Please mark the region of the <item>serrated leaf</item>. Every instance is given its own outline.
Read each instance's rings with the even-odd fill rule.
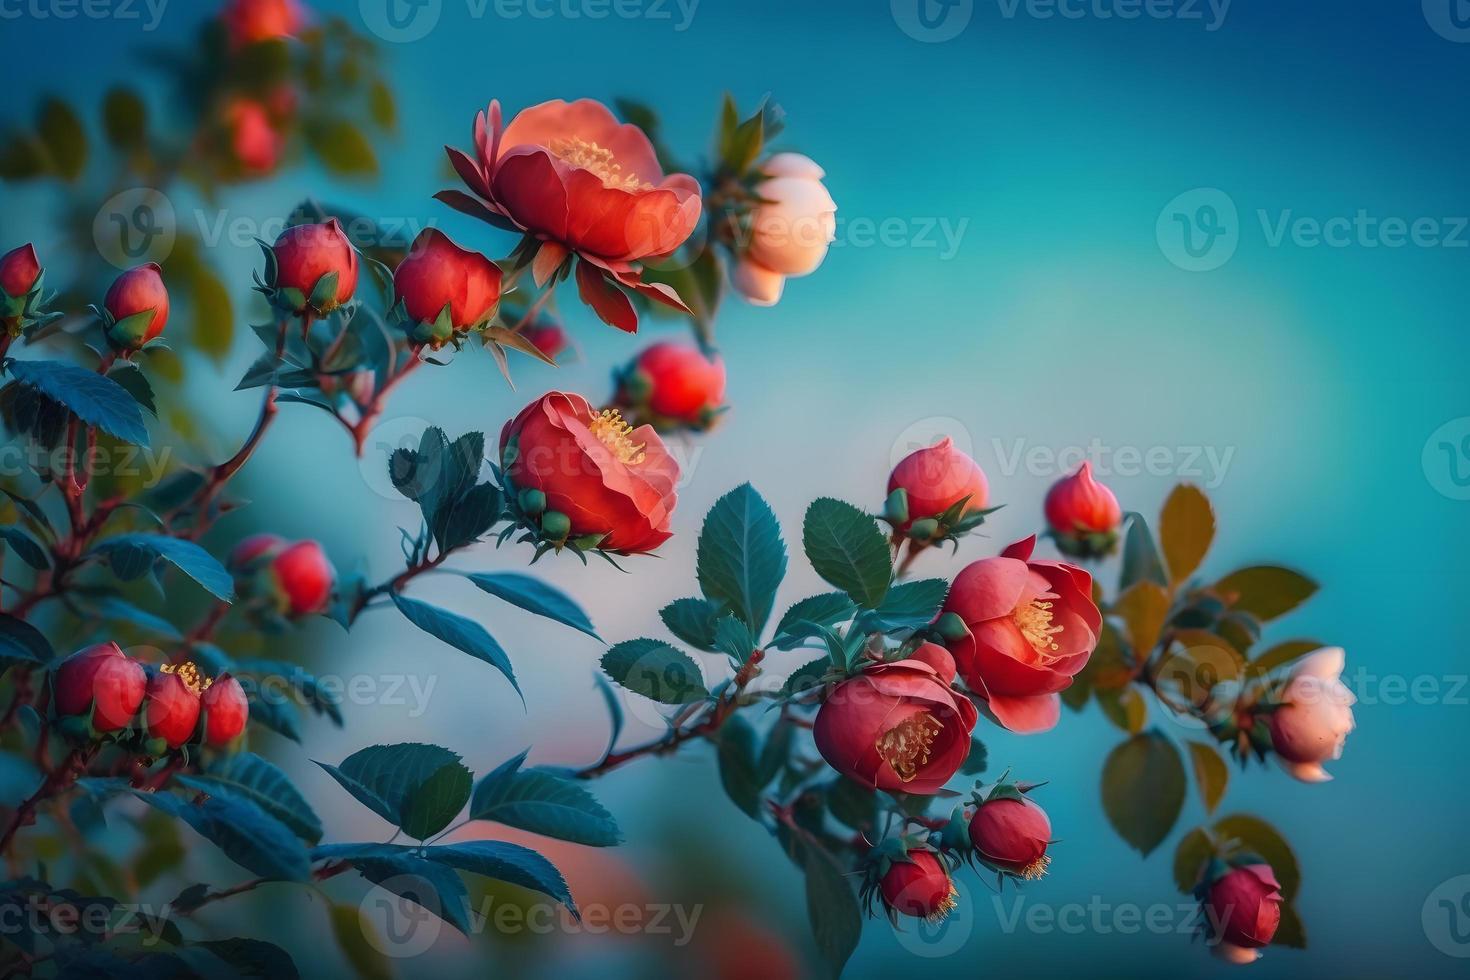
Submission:
[[[761,803],[760,793],[763,783],[759,776],[759,770],[755,730],[743,716],[733,713],[718,730],[717,753],[720,778],[727,794],[737,807],[753,818],[759,819]]]
[[[831,498],[820,498],[808,508],[803,525],[803,545],[811,565],[825,581],[847,593],[861,608],[876,608],[886,596],[893,575],[888,542],[872,517],[850,504]]]
[[[249,800],[291,829],[295,834],[310,843],[316,843],[324,833],[320,820],[300,792],[283,772],[272,763],[252,753],[241,752],[224,757],[207,772],[196,774],[182,774],[175,777],[178,783],[214,795],[236,795]]]
[[[454,868],[401,852],[354,860],[352,864],[364,878],[446,921],[466,935],[472,934],[469,916],[470,903],[464,881]]]
[[[750,630],[744,622],[733,615],[727,613],[716,620],[715,627],[715,648],[726,655],[736,664],[743,666],[751,657],[755,643]]]
[[[472,778],[457,754],[438,746],[419,743],[402,743],[369,747],[351,755],[338,766],[317,763],[357,799],[380,816],[421,841],[444,827],[469,798]]]
[[[722,604],[749,626],[751,633],[758,636],[763,630],[772,610],[776,590],[785,574],[787,562],[786,551],[774,513],[750,484],[744,484],[719,499],[706,516],[699,539],[697,561],[697,574],[701,589],[710,601]]]
[[[613,846],[621,842],[621,834],[613,817],[592,795],[572,780],[545,771],[520,769],[525,757],[523,752],[488,775],[475,787],[470,810],[471,819],[491,821],[543,835],[590,846]]]
[[[830,629],[852,618],[857,610],[855,603],[845,592],[831,592],[817,595],[798,601],[785,612],[778,623],[771,647],[778,650],[790,650],[819,635],[812,627],[818,626]]]
[[[1159,526],[1161,544],[1172,584],[1176,585],[1186,579],[1198,568],[1209,548],[1215,534],[1215,520],[1213,510],[1203,491],[1191,484],[1179,484],[1171,493],[1164,505]]]
[[[139,404],[129,392],[112,379],[64,362],[40,360],[10,361],[8,370],[17,381],[65,407],[83,421],[121,440],[146,448],[149,444],[149,436]]]
[[[896,583],[890,588],[879,607],[863,617],[861,627],[865,632],[872,631],[890,632],[922,628],[932,622],[938,614],[947,594],[949,583],[942,578]]]
[[[470,799],[473,776],[468,768],[457,761],[443,766],[422,783],[412,794],[404,811],[401,827],[410,838],[425,840],[445,829]]]
[[[391,599],[408,620],[422,630],[450,645],[493,666],[505,675],[517,693],[521,694],[510,659],[498,642],[479,624],[455,613],[391,592]]]
[[[467,578],[483,591],[539,616],[555,621],[584,633],[596,639],[600,639],[586,613],[565,593],[531,576],[512,572],[466,574]]]
[[[156,808],[183,820],[198,833],[216,845],[231,859],[253,873],[265,877],[296,881],[309,880],[310,864],[306,849],[288,827],[245,798],[232,795],[208,797],[198,802],[184,800],[170,793],[134,791],[134,795]]]
[[[469,841],[425,848],[423,857],[463,871],[507,882],[545,894],[559,901],[574,914],[578,915],[576,905],[560,872],[545,858],[531,849],[500,841]]]
[[[1102,777],[1102,799],[1105,812],[1112,826],[1127,843],[1146,856],[1165,839],[1181,812],[1185,796],[1186,778],[1179,752],[1173,743],[1158,731],[1136,735],[1114,748],[1105,761]]]
[[[1213,586],[1212,591],[1233,608],[1250,614],[1262,622],[1268,622],[1294,609],[1315,594],[1318,588],[1317,583],[1298,572],[1281,566],[1264,565],[1244,568],[1227,575]]]
[[[610,678],[629,690],[664,704],[676,705],[689,703],[709,696],[700,670],[691,658],[668,644],[652,639],[641,638],[617,643],[601,658],[601,666]]]
[[[705,599],[696,597],[689,597],[676,600],[663,607],[659,614],[666,627],[679,639],[697,649],[712,652],[715,648],[715,623],[722,611],[720,606]]]
[[[173,565],[219,599],[229,602],[234,599],[233,578],[220,562],[199,545],[189,540],[154,534],[132,533],[111,538],[96,546],[90,554],[106,561],[122,579],[129,580],[145,573],[157,561],[161,560]]]

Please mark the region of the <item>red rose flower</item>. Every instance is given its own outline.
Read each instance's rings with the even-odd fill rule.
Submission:
[[[968,635],[948,643],[962,677],[974,693],[987,700],[991,712],[1005,728],[1025,734],[1049,730],[1060,718],[1060,692],[1085,665],[1100,636],[1101,616],[1091,597],[1091,576],[1080,568],[1062,562],[1031,560],[1035,536],[1009,546],[1001,556],[978,560],[963,569],[953,582],[943,610],[956,614],[968,628]]]
[[[1215,953],[1233,962],[1250,962],[1259,957],[1258,949],[1270,944],[1280,924],[1282,895],[1272,868],[1266,864],[1254,864],[1231,869],[1210,886],[1205,903],[1207,924],[1218,943]]]
[[[1066,553],[1083,557],[1099,557],[1109,553],[1116,547],[1118,530],[1122,520],[1122,513],[1117,499],[1109,488],[1093,480],[1090,462],[1083,462],[1075,474],[1057,481],[1049,490],[1045,499],[1044,511],[1047,522],[1059,547]]]
[[[238,680],[227,673],[221,675],[205,688],[200,699],[201,708],[206,714],[204,742],[213,747],[221,747],[231,742],[244,731],[249,715],[249,704],[243,689]]]
[[[537,321],[522,329],[522,335],[548,358],[554,360],[568,348],[568,338],[565,330],[560,324],[550,321]]]
[[[502,272],[500,267],[480,253],[463,249],[437,229],[427,229],[417,237],[408,255],[398,266],[393,275],[395,291],[408,317],[414,324],[413,339],[437,350],[455,336],[482,325],[494,315],[500,299]]]
[[[906,860],[895,860],[880,880],[880,891],[887,907],[900,914],[937,920],[947,915],[956,906],[956,893],[947,870],[937,855],[933,851],[915,849],[908,852]]]
[[[631,430],[615,410],[595,412],[581,395],[551,392],[534,401],[504,427],[500,442],[503,466],[517,488],[539,491],[546,496],[542,527],[552,530],[545,517],[552,513],[563,515],[568,525],[556,538],[606,535],[598,546],[606,550],[633,553],[652,551],[671,536],[669,525],[676,502],[677,465],[654,430],[647,425]]]
[[[906,519],[895,525],[896,531],[907,531],[915,521],[937,518],[962,501],[964,506],[957,519],[967,514],[985,509],[988,502],[988,480],[982,469],[972,458],[954,447],[952,439],[946,436],[933,446],[920,449],[906,456],[892,471],[888,484],[889,495],[903,489],[906,500]]]
[[[248,99],[238,99],[226,109],[226,119],[229,127],[233,154],[244,170],[256,174],[268,173],[277,167],[282,149],[283,139],[274,127],[267,109],[261,103]]]
[[[162,270],[155,262],[125,271],[115,279],[104,299],[104,308],[113,321],[107,328],[107,337],[114,346],[125,351],[136,351],[162,334],[169,318],[170,308],[170,297],[161,275]]]
[[[210,684],[191,661],[179,665],[165,664],[148,679],[144,712],[145,727],[149,737],[163,739],[170,748],[178,748],[193,737],[201,710],[201,694]]]
[[[969,827],[971,842],[982,857],[994,865],[1028,880],[1037,879],[1044,875],[1050,860],[1046,853],[1051,839],[1051,826],[1045,811],[1028,799],[1024,800],[1002,797],[980,804],[973,815]]]
[[[146,673],[141,665],[127,657],[115,643],[107,642],[86,648],[65,659],[56,668],[52,679],[56,712],[63,717],[82,717],[92,711],[92,726],[99,732],[112,732],[128,727],[143,702],[147,682]]]
[[[285,547],[271,560],[269,568],[285,614],[293,618],[319,613],[327,607],[335,582],[335,570],[318,542],[311,540],[305,540]]]
[[[0,260],[0,288],[8,297],[15,298],[23,297],[31,292],[40,276],[42,269],[33,245],[27,244],[9,251]]]
[[[286,229],[278,238],[272,249],[275,262],[275,278],[272,284],[277,290],[292,289],[300,293],[300,300],[293,296],[285,303],[293,312],[299,314],[308,310],[318,314],[327,314],[353,297],[358,277],[358,254],[335,217],[323,223],[299,225]],[[326,297],[315,297],[314,293],[322,279],[331,273],[337,276],[336,290]]]
[[[302,11],[296,0],[232,0],[221,15],[232,45],[238,47],[262,41],[293,36],[300,30],[303,22]]]
[[[971,701],[953,692],[927,660],[911,659],[875,665],[833,688],[819,711],[813,728],[816,746],[828,764],[848,777],[871,788],[914,794],[935,794],[958,770],[969,753],[971,732],[978,718]]]
[[[694,346],[665,341],[654,344],[641,353],[623,379],[620,395],[625,404],[645,407],[656,416],[702,428],[713,421],[723,401],[726,381],[725,365],[718,356],[708,357]]]
[[[287,544],[285,539],[277,535],[266,533],[262,533],[247,537],[239,542],[230,554],[228,562],[231,569],[238,572],[246,570],[260,559],[280,550]]]
[[[532,267],[535,282],[542,286],[573,252],[580,257],[575,271],[580,295],[608,324],[630,332],[637,329],[637,315],[624,290],[632,290],[687,313],[687,307],[667,285],[643,282],[638,262],[672,253],[691,235],[703,211],[699,181],[686,174],[664,175],[650,140],[635,124],[621,124],[604,105],[585,98],[576,102],[550,101],[524,110],[504,127],[498,101],[477,117],[474,129],[476,157],[445,147],[460,177],[479,200],[454,190],[440,193],[439,200],[497,225],[512,227],[542,241]]]

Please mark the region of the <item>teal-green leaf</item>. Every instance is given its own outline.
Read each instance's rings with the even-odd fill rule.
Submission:
[[[876,631],[885,632],[916,629],[927,625],[934,620],[945,600],[949,583],[943,579],[927,579],[893,584],[877,609],[863,617],[859,628],[865,632]]]
[[[1140,514],[1129,512],[1128,516],[1128,529],[1125,535],[1118,592],[1123,593],[1139,581],[1150,581],[1161,586],[1168,585],[1162,561],[1146,520]]]
[[[817,625],[830,629],[851,618],[856,612],[856,605],[845,592],[833,592],[816,595],[799,601],[790,607],[780,619],[770,646],[778,650],[790,650],[819,635],[811,628]]]
[[[814,569],[828,583],[844,591],[862,608],[876,608],[886,596],[893,575],[888,542],[872,517],[851,504],[831,498],[820,498],[808,508],[803,525],[804,549]]]
[[[468,841],[426,848],[423,853],[424,857],[463,871],[506,882],[545,894],[559,901],[576,916],[577,909],[569,890],[559,871],[545,858],[531,849],[501,841]]]
[[[495,639],[479,624],[467,618],[440,608],[391,592],[392,601],[409,621],[422,630],[450,645],[493,666],[504,674],[518,694],[521,694],[509,657]]]
[[[439,746],[417,743],[371,746],[351,755],[338,766],[317,762],[360,802],[388,821],[421,841],[444,827],[469,798],[472,778],[457,754]],[[452,805],[454,810],[442,816]]]
[[[223,758],[205,773],[175,776],[176,782],[213,796],[235,795],[247,799],[291,829],[296,835],[310,843],[316,843],[323,834],[323,825],[304,797],[284,773],[272,763],[250,752],[240,752]]]
[[[546,771],[520,769],[527,754],[523,752],[484,777],[475,788],[470,809],[470,819],[491,821],[550,837],[591,846],[613,846],[621,842],[621,833],[611,814],[586,790],[574,781]]]
[[[220,562],[201,546],[189,540],[156,534],[132,533],[111,538],[96,546],[90,554],[107,562],[119,577],[127,580],[145,573],[156,561],[161,560],[173,565],[218,598],[228,602],[234,599],[233,578]]]
[[[771,613],[776,591],[786,571],[787,556],[779,525],[769,506],[749,484],[744,484],[719,499],[706,516],[699,540],[696,568],[701,590],[710,601],[722,604],[746,623],[754,636],[761,633]]]
[[[745,813],[755,819],[760,818],[762,780],[760,779],[756,731],[742,715],[732,714],[719,729],[717,752],[721,782],[731,800]]]
[[[65,407],[84,422],[126,442],[145,447],[149,446],[149,436],[139,404],[131,394],[114,380],[65,362],[42,360],[14,360],[9,363],[8,370],[17,381]]]
[[[197,832],[220,848],[230,859],[256,875],[293,881],[304,881],[310,878],[310,864],[306,848],[287,826],[246,798],[234,795],[210,796],[198,802],[181,798],[170,793],[133,791],[135,795],[157,809],[183,820]]]
[[[37,571],[49,569],[50,562],[46,552],[33,538],[22,529],[13,527],[0,527],[0,534],[16,554],[29,566]]]
[[[663,607],[659,614],[665,625],[677,638],[700,650],[711,652],[715,650],[715,623],[722,611],[721,606],[703,598],[689,597],[676,600]]]
[[[17,663],[30,665],[47,663],[53,659],[55,654],[51,644],[41,632],[25,621],[5,613],[0,613],[0,665],[7,666]]]
[[[690,657],[666,643],[650,639],[642,638],[616,644],[602,657],[601,666],[610,678],[629,690],[664,704],[676,705],[689,703],[709,696],[700,670]]]
[[[596,639],[600,639],[586,613],[565,593],[531,576],[513,572],[467,574],[467,578],[483,591],[532,613],[552,620],[580,631]]]
[[[831,977],[839,978],[861,937],[862,917],[856,897],[844,874],[827,853],[816,847],[809,847],[806,854],[805,867],[807,908],[814,938]]]

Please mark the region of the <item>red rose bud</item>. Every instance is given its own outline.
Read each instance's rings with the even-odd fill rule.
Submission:
[[[535,490],[545,495],[539,522],[544,541],[558,545],[568,539],[600,539],[596,547],[615,552],[638,553],[652,551],[671,536],[670,522],[677,500],[678,465],[651,426],[630,427],[614,408],[596,413],[581,395],[550,392],[529,405],[503,428],[500,443],[502,465],[518,491]]]
[[[225,111],[233,153],[243,170],[252,174],[264,174],[273,171],[278,164],[283,146],[283,139],[274,127],[266,107],[260,103],[249,99],[240,99],[231,104]]]
[[[468,331],[482,326],[495,314],[500,299],[502,269],[482,254],[462,248],[436,229],[427,229],[417,237],[408,255],[398,266],[393,275],[395,292],[411,325],[409,331],[411,338],[436,350]]]
[[[327,607],[335,582],[335,571],[319,543],[310,539],[288,546],[275,555],[270,564],[270,569],[284,613],[292,618],[319,613]]]
[[[136,351],[162,334],[169,318],[170,298],[162,278],[160,266],[154,262],[125,271],[113,282],[104,299],[106,337],[114,348],[124,352]]]
[[[1057,481],[1049,490],[1044,503],[1045,517],[1059,548],[1067,554],[1087,558],[1100,557],[1110,553],[1116,548],[1122,513],[1118,502],[1111,490],[1093,479],[1090,462],[1084,462],[1075,474]]]
[[[894,468],[888,483],[889,502],[886,515],[899,533],[908,533],[916,522],[934,521],[935,527],[925,523],[923,540],[943,533],[966,516],[984,510],[988,502],[988,481],[982,469],[972,458],[955,448],[951,439],[946,436],[933,446],[917,450],[907,456]]]
[[[1027,880],[1037,879],[1044,875],[1051,860],[1046,852],[1051,839],[1051,825],[1045,812],[1032,801],[1001,797],[981,803],[972,816],[969,828],[971,842],[980,855],[993,865]]]
[[[833,769],[866,786],[891,792],[927,795],[937,792],[958,770],[969,753],[971,732],[978,718],[972,702],[952,691],[943,677],[925,660],[911,659],[875,665],[835,687],[820,708],[813,729],[818,750]]]
[[[0,257],[0,288],[8,298],[17,299],[27,296],[34,288],[41,275],[42,270],[36,252],[30,243],[14,249]]]
[[[1309,655],[1296,665],[1279,696],[1281,706],[1269,714],[1269,730],[1272,746],[1289,773],[1303,782],[1323,782],[1332,778],[1323,767],[1324,762],[1341,758],[1348,734],[1355,728],[1352,706],[1356,701],[1355,694],[1340,680],[1346,657],[1342,648],[1324,648]]]
[[[239,542],[230,554],[228,564],[231,570],[237,573],[256,567],[260,560],[280,551],[288,544],[285,539],[273,534],[263,533],[247,537]]]
[[[359,257],[336,218],[332,218],[323,223],[299,225],[286,229],[278,238],[271,250],[273,257],[268,281],[275,291],[276,303],[292,313],[327,314],[352,299],[357,284]]]
[[[968,632],[946,642],[968,687],[987,702],[992,715],[1006,728],[1022,734],[1048,730],[1059,721],[1060,701],[1057,693],[1071,685],[1073,676],[1085,666],[1100,634],[1102,618],[1092,599],[1091,577],[1082,569],[1062,562],[1030,560],[1035,537],[1011,545],[1001,556],[979,560],[964,568],[953,582],[943,612],[955,614]]]
[[[1260,957],[1258,949],[1270,943],[1280,925],[1282,894],[1272,868],[1266,864],[1254,864],[1230,869],[1210,885],[1205,902],[1206,922],[1216,943],[1216,954],[1232,962],[1249,963]]]
[[[164,664],[148,680],[144,710],[144,724],[149,737],[163,740],[169,748],[178,748],[193,737],[201,710],[201,695],[211,684],[191,661],[179,665]]]
[[[208,746],[219,747],[229,744],[244,731],[249,715],[248,701],[242,687],[237,679],[226,673],[221,675],[205,688],[200,698],[200,705],[206,716],[204,740]]]
[[[294,36],[301,28],[303,21],[302,11],[296,0],[232,0],[221,14],[232,46],[237,48],[258,42]]]
[[[949,685],[954,681],[957,671],[955,663],[949,652],[943,647],[934,643],[924,642],[909,655],[909,659],[925,664],[930,667],[944,684]]]
[[[708,357],[694,346],[670,342],[658,342],[642,352],[620,379],[618,403],[649,413],[654,424],[673,422],[701,430],[709,428],[720,412],[726,384],[725,365],[718,356]]]
[[[569,342],[564,328],[560,324],[549,321],[538,321],[529,325],[522,330],[522,335],[548,358],[555,360],[567,349]]]
[[[908,852],[906,860],[895,860],[880,880],[881,893],[886,906],[899,914],[934,920],[942,919],[956,906],[956,893],[948,872],[941,860],[934,852],[916,849]]]
[[[56,668],[52,679],[55,707],[58,715],[65,717],[85,717],[90,711],[93,728],[98,732],[112,732],[128,727],[142,704],[147,683],[146,673],[141,665],[127,657],[115,643],[107,642],[83,649],[62,661]]]

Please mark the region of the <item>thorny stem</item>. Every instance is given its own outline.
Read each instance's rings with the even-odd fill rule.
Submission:
[[[260,877],[234,886],[207,894],[198,903],[187,909],[177,911],[181,915],[192,916],[205,906],[221,900],[252,891],[265,884],[281,880],[276,878]],[[345,862],[330,862],[314,870],[312,874],[313,881],[319,883],[350,870],[352,866]]]
[[[8,826],[0,838],[0,854],[6,853],[19,829],[34,822],[35,812],[39,805],[72,785],[85,768],[96,749],[78,749],[72,751],[59,767],[51,772],[31,796],[18,805]]]

